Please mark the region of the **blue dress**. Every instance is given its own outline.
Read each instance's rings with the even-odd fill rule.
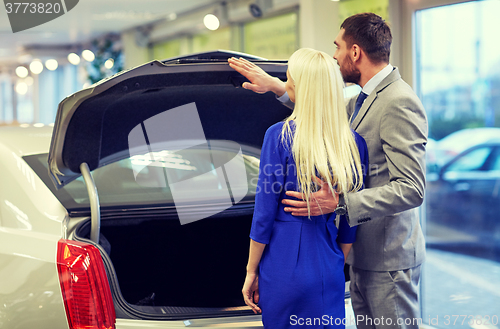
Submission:
[[[266,132],[261,153],[259,176],[254,213],[250,236],[255,241],[266,244],[259,266],[259,286],[260,298],[259,305],[262,310],[262,318],[265,328],[273,329],[302,327],[313,328],[332,328],[343,327],[342,322],[345,316],[344,293],[345,289],[344,264],[344,257],[338,243],[351,243],[355,241],[356,227],[350,228],[344,216],[341,216],[338,230],[335,224],[335,214],[308,217],[297,217],[285,212],[281,200],[286,197],[285,192],[290,190],[297,191],[298,187],[296,166],[291,153],[291,145],[283,145],[280,134],[284,123],[280,122],[270,127]],[[368,168],[368,154],[366,144],[363,138],[353,131],[364,168]]]

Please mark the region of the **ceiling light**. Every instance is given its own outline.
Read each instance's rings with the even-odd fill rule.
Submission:
[[[37,59],[34,59],[29,66],[30,69],[33,74],[40,74],[43,70],[43,65],[41,61]]]
[[[58,64],[57,60],[53,59],[50,59],[45,62],[45,64],[46,68],[51,71],[53,71],[57,69],[58,68]]]
[[[74,65],[78,65],[80,62],[80,56],[79,56],[75,53],[70,53],[67,58],[70,63]]]
[[[95,57],[94,53],[92,51],[88,50],[84,50],[82,53],[82,57],[87,61],[90,62],[94,61]]]
[[[177,14],[175,13],[171,13],[167,16],[168,20],[172,21],[176,19],[177,18]]]
[[[24,82],[29,86],[33,85],[34,81],[34,79],[30,76],[26,77],[26,79],[25,77]]]
[[[36,123],[32,125],[35,127],[40,128],[45,126],[45,124],[43,123]]]
[[[110,69],[112,68],[114,64],[114,60],[111,58],[107,60],[104,64],[105,68]]]
[[[17,76],[21,78],[24,78],[28,76],[29,72],[27,68],[23,66],[18,66],[15,71]]]
[[[212,30],[216,30],[219,28],[220,24],[219,20],[215,15],[211,14],[207,14],[204,18],[203,22],[207,29]]]
[[[15,89],[17,93],[21,95],[25,95],[27,93],[28,89],[28,88],[27,84],[23,82],[18,82],[15,88]]]

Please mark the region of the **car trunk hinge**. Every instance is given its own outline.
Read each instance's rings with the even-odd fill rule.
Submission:
[[[98,194],[97,189],[88,165],[85,163],[80,164],[80,170],[86,185],[89,198],[90,202],[91,214],[91,226],[90,239],[99,245],[100,225],[100,207]]]

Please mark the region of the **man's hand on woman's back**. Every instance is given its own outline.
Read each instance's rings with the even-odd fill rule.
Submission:
[[[338,204],[338,195],[336,192],[332,193],[327,183],[323,181],[319,178],[315,177],[316,182],[320,188],[317,192],[311,193],[310,198],[310,216],[317,216],[334,212]],[[284,210],[295,216],[308,216],[307,202],[306,204],[305,197],[302,193],[294,191],[286,191],[287,196],[295,198],[300,200],[284,199],[283,198],[282,203],[288,206]]]

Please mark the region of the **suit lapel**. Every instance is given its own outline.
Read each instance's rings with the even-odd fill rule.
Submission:
[[[365,115],[368,111],[370,109],[371,105],[376,98],[377,98],[377,94],[376,92],[372,92],[366,99],[363,104],[358,113],[355,119],[352,123],[351,125],[354,130],[356,130],[360,123],[363,119]]]
[[[401,78],[398,69],[395,67],[391,73],[384,79],[366,99],[363,104],[358,114],[353,122],[352,121],[351,128],[356,130],[359,125],[371,107],[373,102],[377,99],[379,93],[388,86],[395,81]]]

